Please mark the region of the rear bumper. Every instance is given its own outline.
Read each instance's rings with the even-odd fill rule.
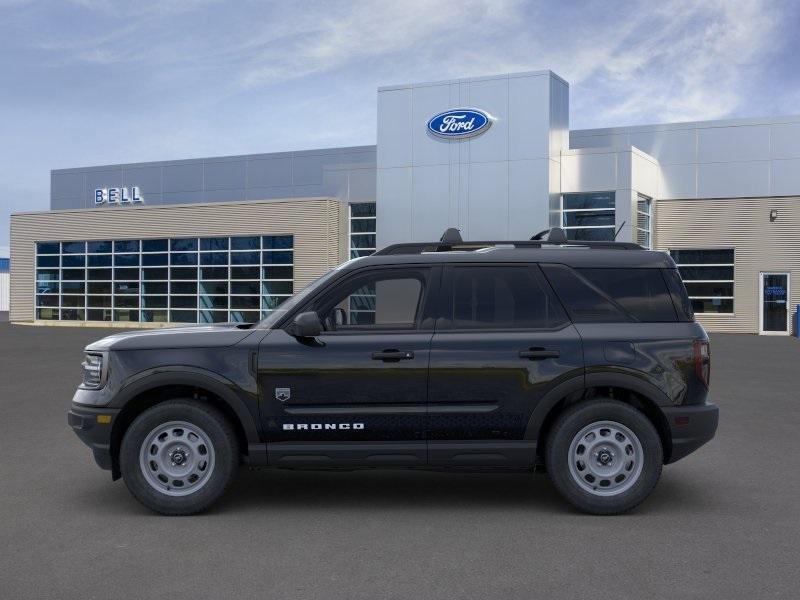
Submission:
[[[672,443],[672,449],[667,463],[673,463],[693,452],[713,438],[717,429],[719,417],[719,408],[712,403],[694,406],[662,407],[670,428]]]
[[[101,469],[112,470],[112,463],[110,447],[111,433],[114,423],[119,413],[119,409],[93,408],[77,404],[73,404],[67,415],[67,422],[76,434],[92,451],[96,462]]]

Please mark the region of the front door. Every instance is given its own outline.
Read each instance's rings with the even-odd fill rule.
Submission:
[[[358,461],[379,464],[422,464],[426,463],[425,430],[428,365],[434,320],[426,316],[433,306],[438,285],[438,269],[429,267],[384,268],[366,269],[349,276],[299,310],[315,310],[321,318],[324,331],[316,340],[296,339],[283,330],[272,331],[262,341],[259,351],[258,364],[263,426],[268,440],[271,464],[282,465],[322,464],[333,465]]]
[[[789,305],[790,277],[789,273],[760,273],[760,334],[785,335],[790,333],[790,314]]]
[[[536,265],[455,265],[447,268],[442,285],[444,316],[439,320],[432,343],[429,391],[429,459],[432,464],[467,465],[513,465],[533,461],[532,442],[523,439],[532,412],[540,399],[557,384],[573,376],[583,377],[583,359],[581,339]]]

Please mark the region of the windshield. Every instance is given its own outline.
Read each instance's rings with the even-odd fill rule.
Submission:
[[[257,324],[257,328],[265,328],[270,329],[289,312],[302,303],[320,288],[326,284],[333,276],[340,267],[335,267],[315,280],[305,288],[282,303],[278,308],[274,310],[266,317]]]

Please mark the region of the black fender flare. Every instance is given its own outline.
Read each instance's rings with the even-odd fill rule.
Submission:
[[[253,397],[250,401],[255,413],[248,408],[248,403],[241,395],[234,383],[216,373],[197,367],[177,366],[175,367],[161,367],[140,372],[128,379],[115,396],[113,405],[123,409],[131,399],[150,390],[166,386],[183,385],[205,389],[219,397],[236,416],[241,426],[248,444],[260,443],[260,433],[257,397]]]
[[[541,428],[550,411],[555,407],[557,403],[570,394],[593,387],[616,387],[628,389],[647,399],[656,407],[670,404],[669,399],[665,393],[654,385],[636,376],[622,372],[598,372],[575,376],[559,384],[547,393],[534,408],[525,431],[524,439],[538,440]]]

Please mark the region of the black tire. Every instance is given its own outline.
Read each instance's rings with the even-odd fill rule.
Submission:
[[[630,405],[618,401],[606,399],[593,399],[571,406],[558,416],[548,436],[546,448],[546,464],[549,476],[557,489],[564,498],[579,510],[596,515],[610,515],[623,513],[636,507],[648,497],[659,480],[663,463],[663,450],[660,438],[654,426],[644,414]],[[570,465],[571,446],[585,428],[600,422],[610,422],[622,425],[634,434],[642,448],[641,469],[637,477],[631,477],[632,483],[611,483],[611,485],[631,485],[615,495],[597,495],[610,492],[599,489],[599,481],[590,482],[580,470],[579,461],[575,460],[574,477]],[[581,452],[580,443],[576,441],[577,452]],[[594,491],[588,491],[586,487],[594,487]],[[581,483],[576,480],[583,475]],[[609,484],[607,480],[601,483]]]
[[[124,435],[120,451],[120,469],[125,484],[134,497],[146,507],[161,514],[174,516],[195,514],[208,508],[224,493],[234,478],[240,459],[237,439],[231,424],[220,411],[203,402],[187,399],[174,399],[156,405],[140,414],[131,424]],[[143,471],[144,467],[140,466],[140,451],[145,452],[142,447],[155,429],[170,422],[184,422],[198,428],[206,437],[211,446],[210,454],[213,458],[212,466],[203,478],[202,486],[193,491],[185,491],[188,495],[172,496],[155,488]],[[177,434],[182,435],[177,427]]]

